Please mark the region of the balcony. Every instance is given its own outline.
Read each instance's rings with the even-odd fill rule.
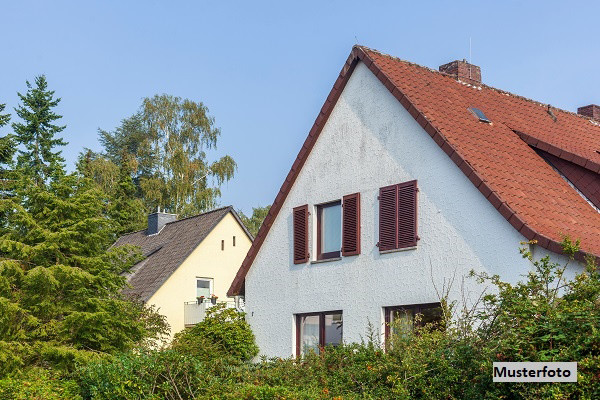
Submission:
[[[206,316],[206,311],[210,308],[215,306],[209,300],[205,300],[203,303],[199,303],[196,301],[184,302],[184,324],[186,328],[191,327],[195,325],[204,320]],[[230,301],[222,302],[220,301],[216,304],[225,304],[227,308],[236,308],[235,301]]]

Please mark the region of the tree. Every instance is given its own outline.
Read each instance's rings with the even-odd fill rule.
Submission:
[[[265,207],[259,207],[253,208],[253,212],[250,218],[245,215],[241,210],[237,210],[241,220],[250,233],[255,237],[256,237],[259,229],[267,215],[269,211],[271,206],[270,205]]]
[[[124,158],[119,166],[107,158],[88,149],[85,153],[80,155],[77,165],[78,173],[94,182],[97,186],[106,196],[108,200],[106,216],[116,224],[115,232],[117,236],[142,229],[146,226],[146,213],[144,205],[141,199],[137,197],[137,189],[131,176],[135,170],[135,160],[130,156],[128,161]]]
[[[8,195],[9,187],[11,179],[10,175],[13,158],[15,151],[15,145],[12,135],[7,135],[0,137],[0,198],[4,198]],[[10,118],[10,114],[2,114],[5,108],[6,104],[0,104],[0,128],[8,124]]]
[[[26,84],[28,89],[26,95],[18,94],[22,104],[14,110],[24,123],[12,123],[16,143],[23,146],[26,150],[19,150],[16,168],[32,179],[32,183],[39,186],[45,184],[51,178],[55,178],[63,172],[64,160],[61,155],[61,151],[54,151],[57,146],[63,146],[67,143],[61,138],[56,138],[55,135],[63,131],[66,127],[53,124],[57,119],[63,118],[52,110],[60,103],[60,98],[54,99],[54,91],[48,91],[46,77],[42,75],[35,78],[35,86],[31,85],[27,80]]]
[[[0,375],[25,365],[49,365],[69,369],[76,363],[98,354],[125,351],[165,333],[166,325],[159,316],[139,303],[133,303],[123,298],[120,292],[126,283],[122,273],[140,259],[140,252],[130,247],[108,248],[113,241],[115,225],[113,221],[105,217],[108,202],[104,193],[88,179],[73,174],[60,176],[48,186],[28,185],[18,191],[18,196],[0,200],[0,212],[7,216],[7,227],[0,237],[0,362]]]
[[[220,132],[215,126],[214,118],[209,116],[207,107],[201,103],[164,94],[144,99],[141,108],[135,115],[122,121],[121,125],[114,132],[100,131],[100,140],[103,145],[107,158],[117,165],[121,166],[133,158],[136,164],[136,169],[132,176],[147,211],[153,210],[160,206],[164,210],[184,216],[199,213],[215,207],[217,199],[220,195],[220,185],[234,176],[236,163],[230,156],[226,155],[214,161],[209,161],[206,151],[215,149]]]

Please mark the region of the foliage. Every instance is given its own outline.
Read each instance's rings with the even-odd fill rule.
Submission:
[[[164,351],[150,351],[138,353],[129,353],[106,360],[90,364],[78,371],[78,378],[85,398],[110,400],[117,399],[191,399],[197,396],[203,384],[202,379],[206,375],[205,366],[193,358],[170,350]]]
[[[104,354],[128,350],[164,333],[166,326],[164,321],[140,303],[133,303],[122,298],[120,292],[125,285],[125,278],[119,275],[139,260],[139,253],[131,248],[108,248],[112,241],[113,222],[104,216],[106,202],[102,192],[89,182],[74,175],[60,175],[48,186],[24,185],[14,198],[0,200],[0,212],[7,216],[6,227],[0,236],[0,360],[5,359],[10,367],[0,368],[0,375],[31,365],[52,366],[62,370],[71,370],[77,362],[83,362]]]
[[[214,118],[209,116],[207,107],[201,103],[164,94],[144,99],[140,110],[121,124],[114,132],[100,130],[100,140],[104,147],[106,159],[120,167],[133,162],[135,167],[131,175],[137,187],[137,193],[142,200],[147,211],[154,210],[158,207],[181,216],[189,216],[214,208],[220,193],[220,185],[233,177],[237,165],[231,157],[226,155],[215,161],[209,161],[205,151],[215,149],[220,132],[215,126]]]
[[[55,400],[75,400],[82,399],[79,389],[79,385],[75,380],[67,379],[57,374],[42,368],[33,368],[24,373],[16,376],[0,379],[0,400],[28,400],[32,399]]]
[[[14,154],[16,151],[13,135],[8,134],[4,136],[0,136],[0,198],[8,197],[9,184],[12,180],[11,173],[12,162]],[[10,114],[2,114],[5,108],[6,104],[0,104],[0,128],[8,124],[10,118]]]
[[[564,266],[552,263],[548,257],[536,261],[528,251],[523,250],[523,255],[532,261],[532,270],[523,282],[509,284],[493,276],[479,275],[478,279],[492,283],[497,288],[472,309],[459,311],[442,299],[446,318],[443,331],[434,326],[416,327],[412,333],[394,336],[385,353],[375,341],[326,348],[319,354],[310,353],[301,359],[264,359],[256,364],[230,359],[231,351],[221,345],[202,352],[203,346],[223,342],[203,340],[213,332],[233,328],[227,319],[211,317],[210,329],[188,330],[179,336],[169,351],[150,353],[130,353],[113,361],[105,360],[93,363],[80,375],[83,392],[91,398],[181,398],[252,399],[593,399],[600,398],[600,275],[590,259],[586,270],[571,280],[566,280]],[[579,361],[578,383],[542,384],[493,384],[492,379],[492,365],[493,361]],[[566,248],[578,246],[566,240]],[[242,334],[239,345],[243,347],[246,342]],[[227,342],[238,347],[233,340]]]
[[[95,153],[88,149],[85,153],[80,156],[77,166],[77,170],[83,177],[88,178],[105,194],[107,201],[106,217],[110,219],[115,225],[115,232],[117,236],[145,228],[147,221],[145,208],[141,199],[137,197],[137,189],[131,175],[135,169],[133,159],[118,166],[108,159]]]
[[[259,207],[253,208],[252,217],[247,217],[241,210],[237,210],[241,220],[250,233],[251,233],[255,238],[258,232],[271,207],[270,205],[265,207]]]
[[[205,361],[210,360],[218,353],[220,357],[227,356],[232,360],[249,361],[258,354],[258,348],[255,343],[254,336],[249,325],[245,320],[245,314],[239,312],[233,308],[227,308],[224,302],[208,309],[204,320],[192,327],[176,334],[172,348],[184,354],[189,354]]]
[[[54,91],[48,91],[46,77],[42,75],[35,78],[35,87],[26,81],[28,92],[24,95],[17,93],[22,103],[19,107],[15,109],[17,115],[22,119],[24,123],[16,122],[12,124],[15,135],[15,142],[19,145],[23,146],[25,150],[20,150],[17,159],[17,168],[37,185],[43,185],[51,178],[55,178],[63,172],[64,159],[60,156],[61,151],[54,151],[57,146],[63,146],[67,143],[61,139],[54,136],[64,130],[66,126],[59,126],[52,123],[62,117],[52,110],[60,103],[60,98],[54,99]]]

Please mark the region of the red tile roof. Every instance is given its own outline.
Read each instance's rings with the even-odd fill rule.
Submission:
[[[561,253],[560,243],[565,235],[581,240],[580,260],[586,253],[600,257],[600,214],[565,181],[532,147],[583,167],[600,179],[600,126],[588,118],[551,107],[553,119],[547,105],[483,85],[474,86],[458,81],[454,77],[360,46],[355,45],[301,150],[230,289],[229,295],[238,294],[243,291],[244,278],[285,199],[347,81],[358,61],[362,61],[391,92],[491,203],[512,225],[528,239],[535,239],[542,246],[556,253]],[[481,109],[493,123],[480,122],[469,110],[470,106]]]

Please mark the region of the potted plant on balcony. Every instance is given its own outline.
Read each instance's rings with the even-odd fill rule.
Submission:
[[[205,296],[201,296],[197,297],[197,304],[202,304],[205,298]]]
[[[218,296],[217,296],[214,294],[212,294],[211,297],[211,302],[213,305],[217,303]]]

